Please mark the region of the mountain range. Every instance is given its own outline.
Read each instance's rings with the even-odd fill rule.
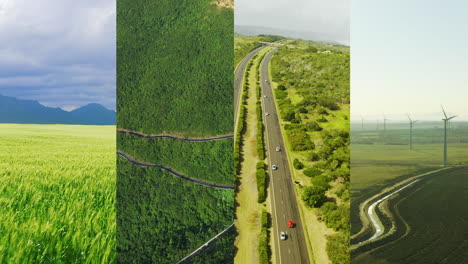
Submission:
[[[94,125],[115,125],[116,121],[116,111],[110,110],[99,104],[93,103],[89,104],[71,111],[66,111],[60,108],[47,107],[34,100],[23,100],[12,97],[4,96],[0,95],[0,123],[38,124],[71,124]]]

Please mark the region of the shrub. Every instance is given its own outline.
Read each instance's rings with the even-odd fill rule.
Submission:
[[[321,170],[314,167],[312,167],[307,169],[306,169],[303,171],[304,175],[305,175],[309,177],[314,177],[319,175],[323,172]]]
[[[321,131],[322,129],[322,127],[316,122],[313,121],[306,123],[305,126],[307,130],[312,132],[315,131]]]
[[[296,158],[295,160],[294,158],[293,164],[294,168],[300,170],[304,168],[304,164]]]
[[[267,189],[267,172],[264,170],[266,169],[258,169],[256,172],[256,176],[258,195],[258,203],[262,203],[265,202],[267,194],[266,187]]]
[[[290,142],[292,146],[292,150],[295,151],[302,151],[314,149],[315,145],[314,144],[311,140],[306,132],[299,130],[288,130],[287,133]]]

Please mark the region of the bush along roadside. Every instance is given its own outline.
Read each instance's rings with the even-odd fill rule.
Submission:
[[[259,263],[262,264],[270,264],[271,262],[271,249],[269,244],[270,236],[269,228],[270,226],[270,214],[265,210],[262,211],[261,221],[262,227],[261,225],[261,230],[259,240],[258,250],[259,256]]]
[[[247,108],[246,109],[248,95],[248,91],[249,87],[248,80],[252,66],[253,66],[253,60],[259,55],[255,55],[248,64],[245,71],[243,85],[241,93],[241,97],[238,122],[237,129],[235,134],[234,151],[233,160],[234,158],[234,171],[236,175],[240,175],[241,165],[241,154],[243,143],[243,136],[245,132],[246,128],[246,119],[245,121],[246,116]]]

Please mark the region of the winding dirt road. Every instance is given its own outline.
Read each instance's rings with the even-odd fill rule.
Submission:
[[[170,168],[163,165],[144,162],[143,162],[136,160],[132,157],[125,153],[121,151],[117,151],[117,154],[121,156],[134,165],[142,167],[157,167],[165,170],[178,177],[193,183],[196,184],[204,186],[209,187],[226,190],[234,190],[234,186],[230,185],[218,184],[204,181],[186,176]]]
[[[205,142],[221,140],[233,138],[233,134],[224,135],[212,137],[202,138],[186,138],[163,134],[159,135],[149,135],[141,132],[118,128],[117,131],[119,133],[134,135],[139,137],[148,138],[165,138],[174,140],[178,140],[190,142]]]

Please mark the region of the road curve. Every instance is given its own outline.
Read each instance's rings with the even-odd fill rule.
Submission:
[[[233,229],[234,225],[234,223],[227,228],[221,232],[216,235],[216,236],[212,238],[200,247],[188,255],[178,262],[175,264],[178,264],[189,263],[189,262],[192,258],[206,250],[212,246],[218,239],[229,231]]]
[[[384,232],[385,229],[383,225],[375,211],[375,208],[382,202],[386,200],[392,196],[412,185],[422,179],[419,178],[409,183],[398,189],[387,195],[376,201],[370,205],[367,211],[367,213],[375,230],[375,232],[372,237],[371,237],[361,243],[366,242],[374,240],[381,236]]]
[[[127,154],[121,151],[117,151],[117,154],[121,156],[131,163],[137,166],[144,167],[157,167],[165,170],[178,177],[193,183],[196,184],[204,186],[209,187],[226,190],[234,190],[234,186],[230,185],[226,185],[213,183],[204,181],[186,176],[166,166],[157,164],[142,162],[136,160]]]
[[[260,65],[260,80],[262,92],[262,99],[263,113],[269,113],[269,115],[263,117],[265,127],[266,143],[268,154],[268,161],[269,167],[272,208],[273,230],[273,238],[275,246],[275,258],[279,264],[295,264],[297,263],[306,264],[310,263],[310,259],[299,209],[287,156],[285,146],[282,135],[278,112],[275,105],[274,96],[269,75],[269,63],[274,53],[279,48],[276,48],[266,54]],[[288,220],[293,220],[296,224],[295,228],[289,228],[287,224]],[[286,240],[280,240],[279,237],[280,232],[284,232],[288,235]],[[276,165],[279,169],[272,171],[271,169],[271,165]],[[276,147],[280,147],[282,151],[275,151]]]
[[[260,46],[249,53],[240,61],[236,68],[234,72],[234,105],[235,111],[234,116],[235,124],[237,124],[237,119],[241,94],[243,84],[244,74],[247,66],[250,60],[261,50],[269,46]]]
[[[122,129],[118,128],[117,131],[119,133],[135,135],[135,136],[147,138],[165,138],[174,140],[178,140],[190,142],[205,142],[221,140],[233,138],[233,134],[224,135],[220,136],[203,138],[187,138],[177,137],[169,135],[151,135],[145,134],[141,132],[128,130],[126,129]]]

